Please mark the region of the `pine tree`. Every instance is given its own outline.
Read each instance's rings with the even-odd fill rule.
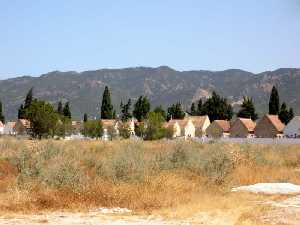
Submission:
[[[140,122],[146,119],[147,115],[150,110],[150,103],[147,97],[140,96],[136,103],[135,103],[133,112],[133,116]]]
[[[202,99],[201,98],[198,102],[197,107],[197,115],[200,115],[198,116],[203,115],[202,111],[203,111],[202,107],[203,107]]]
[[[25,99],[24,109],[25,109],[29,108],[32,103],[33,99],[33,88],[31,88],[28,92]]]
[[[0,100],[0,120],[4,125],[5,121],[5,117],[3,113],[3,110],[2,103]]]
[[[274,86],[273,86],[270,97],[269,106],[269,114],[272,115],[278,115],[279,113],[279,109],[280,111],[279,106],[280,108],[279,103],[280,105],[279,100],[279,96],[277,88]]]
[[[172,119],[183,119],[185,117],[185,113],[182,108],[181,103],[177,102],[179,103],[174,104],[170,107],[168,109],[167,119],[168,121]]]
[[[279,119],[280,119],[282,123],[287,124],[288,124],[289,120],[290,117],[289,112],[287,108],[287,106],[285,102],[283,102],[280,109],[279,115]]]
[[[70,105],[69,102],[66,102],[64,107],[63,110],[63,115],[68,118],[71,119],[72,117],[70,109]]]
[[[106,86],[104,91],[103,94],[101,109],[101,119],[112,119],[113,117],[113,107],[111,103],[110,91],[109,90],[107,86]]]
[[[127,103],[127,104],[124,105],[121,101],[120,109],[121,107],[121,115],[120,117],[123,122],[127,122],[131,117],[132,119],[131,109],[130,110],[131,106],[131,99],[129,99]]]
[[[190,114],[193,116],[197,116],[198,113],[197,112],[196,108],[195,103],[192,103],[190,110]]]
[[[202,112],[204,115],[208,115],[211,122],[212,122],[215,120],[229,120],[231,119],[233,115],[233,111],[232,106],[228,103],[226,98],[223,98],[215,92],[213,92],[211,97],[204,103],[202,108]]]
[[[237,114],[238,117],[244,118],[248,118],[254,120],[254,121],[257,120],[258,116],[256,112],[252,98],[246,97],[243,98],[243,103],[242,103],[240,111]]]
[[[58,102],[57,112],[59,115],[63,115],[64,114],[63,110],[63,106],[61,101]]]
[[[84,123],[88,121],[88,117],[87,113],[84,113],[83,120]]]

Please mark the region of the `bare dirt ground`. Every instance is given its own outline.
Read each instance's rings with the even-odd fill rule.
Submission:
[[[253,215],[251,211],[239,214],[233,210],[215,211],[207,212],[195,212],[194,215],[188,218],[181,219],[177,219],[173,217],[147,216],[141,216],[129,213],[119,214],[104,214],[98,210],[87,212],[52,212],[36,214],[6,214],[0,216],[0,224],[9,225],[29,225],[33,224],[62,225],[145,225],[216,225],[286,225],[300,225],[300,196],[296,196],[292,197],[287,197],[283,200],[273,201],[268,200],[256,203],[258,207],[263,207],[259,210]],[[248,218],[248,212],[250,216]]]

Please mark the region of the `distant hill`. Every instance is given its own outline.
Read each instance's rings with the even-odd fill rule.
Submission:
[[[88,71],[80,73],[74,72],[62,72],[56,71],[45,74],[38,77],[31,77],[27,76],[4,80],[0,80],[0,97],[4,105],[7,119],[15,119],[17,114],[17,109],[22,102],[28,90],[33,86],[35,97],[49,101],[55,105],[59,100],[70,101],[74,117],[79,118],[86,112],[92,116],[98,116],[102,93],[106,84],[110,87],[112,95],[113,104],[118,108],[121,100],[125,101],[129,98],[136,99],[141,95],[146,95],[150,98],[152,105],[160,105],[167,106],[178,101],[183,103],[187,108],[193,102],[201,98],[205,98],[209,96],[213,90],[227,97],[233,105],[238,106],[241,102],[243,95],[252,96],[260,113],[267,111],[268,100],[270,91],[273,85],[277,85],[280,93],[281,101],[285,101],[289,105],[293,107],[296,113],[300,114],[300,69],[280,69],[273,71],[269,71],[257,74],[235,69],[215,72],[202,70],[198,71],[177,71],[165,66],[155,68],[150,68],[144,67],[120,69],[105,69],[93,71]]]

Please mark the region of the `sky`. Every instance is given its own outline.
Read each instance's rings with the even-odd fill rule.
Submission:
[[[156,67],[162,65],[167,65],[178,70],[222,70],[236,68],[258,73],[263,71],[286,67],[300,67],[300,0],[150,0],[112,0],[108,1],[96,0],[53,0],[49,1],[35,0],[0,0],[0,79],[26,75],[37,76],[54,70],[67,71],[77,71],[94,70],[102,68],[118,68],[142,66]]]

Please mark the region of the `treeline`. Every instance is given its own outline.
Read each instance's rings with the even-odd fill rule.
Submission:
[[[126,103],[120,102],[120,111],[118,115],[112,104],[110,89],[106,86],[103,93],[101,105],[100,117],[96,120],[89,120],[88,114],[84,112],[83,119],[84,124],[81,133],[87,137],[96,138],[100,138],[103,134],[103,125],[100,120],[106,120],[117,119],[121,122],[118,128],[118,135],[113,128],[109,129],[109,134],[111,137],[119,135],[124,138],[130,138],[130,131],[128,121],[134,117],[137,121],[135,129],[135,134],[147,140],[159,139],[165,137],[172,137],[172,130],[163,127],[163,123],[172,119],[183,119],[188,114],[192,116],[198,116],[207,115],[212,123],[215,120],[231,120],[234,115],[233,109],[226,99],[215,92],[205,101],[201,99],[191,104],[190,110],[185,111],[180,102],[173,104],[165,110],[162,106],[155,107],[152,111],[148,96],[140,96],[133,105],[130,98]],[[52,137],[56,136],[63,137],[72,133],[72,120],[71,107],[69,102],[63,103],[59,101],[56,109],[48,102],[37,99],[33,97],[33,88],[31,88],[26,96],[23,104],[21,104],[18,110],[18,119],[28,119],[31,123],[30,133],[34,138]],[[280,103],[279,94],[275,85],[272,89],[269,102],[269,114],[274,115],[278,115],[281,121],[286,124],[294,117],[293,109],[288,107],[285,102]],[[249,118],[253,120],[259,119],[254,104],[253,99],[245,96],[239,111],[236,113],[236,117]],[[2,104],[0,101],[0,119],[4,124],[5,120],[2,110]]]

